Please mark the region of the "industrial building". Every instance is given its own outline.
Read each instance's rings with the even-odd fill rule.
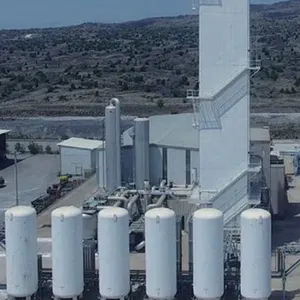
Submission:
[[[98,152],[98,149],[104,149],[104,142],[102,141],[86,139],[72,137],[59,143],[58,143],[60,155],[60,170],[61,174],[66,174],[84,176],[87,174],[93,174],[96,170],[96,164]]]
[[[199,168],[199,139],[197,130],[192,128],[193,122],[193,113],[184,113],[186,114],[166,115],[153,116],[149,118],[149,135],[148,142],[150,146],[150,151],[149,155],[150,161],[149,177],[143,179],[148,179],[153,186],[159,184],[162,178],[177,184],[190,184],[198,180]],[[255,127],[250,129],[250,154],[262,156],[263,160],[263,167],[268,187],[270,187],[270,148],[271,144],[269,132],[269,128],[265,127],[261,128]],[[133,153],[134,151],[134,126],[123,133],[122,138],[123,143],[122,148],[127,146],[127,156],[128,154],[127,165],[121,170],[128,174],[128,169],[134,170],[133,166],[132,156],[129,152],[130,146]],[[130,178],[140,177],[132,173],[128,178],[124,179],[128,182]],[[221,156],[222,150],[222,146],[219,150]],[[254,160],[258,160],[253,157]]]
[[[10,131],[11,130],[0,129],[0,161],[6,158],[7,149],[6,148],[6,136]]]
[[[240,299],[265,300],[270,297],[272,276],[281,276],[284,285],[286,279],[285,258],[286,252],[278,248],[277,265],[278,271],[275,275],[272,271],[271,226],[272,200],[269,192],[274,183],[278,192],[281,188],[282,172],[271,172],[270,138],[268,128],[251,128],[249,119],[250,79],[260,68],[256,60],[253,65],[250,56],[249,0],[199,1],[199,41],[199,91],[187,91],[187,99],[191,101],[195,112],[191,114],[168,115],[134,119],[134,127],[121,134],[121,102],[113,97],[105,109],[105,142],[73,138],[60,143],[61,173],[81,175],[95,172],[100,190],[80,208],[72,206],[59,207],[51,212],[51,238],[46,241],[37,240],[37,213],[33,208],[19,206],[8,209],[5,214],[5,239],[2,246],[6,249],[6,288],[8,296],[12,299],[24,297],[28,300],[33,296],[58,299],[117,299],[186,300],[199,299],[214,300],[221,299],[236,300]],[[134,268],[130,263],[132,257],[143,257],[146,268]],[[50,251],[38,251],[37,245],[44,242],[52,245]],[[188,252],[188,268],[183,268],[183,252]]]

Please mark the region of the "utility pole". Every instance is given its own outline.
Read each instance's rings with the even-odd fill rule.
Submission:
[[[19,206],[19,202],[18,187],[18,174],[17,159],[17,153],[15,150],[14,154],[14,158],[15,172],[15,194],[16,206]]]

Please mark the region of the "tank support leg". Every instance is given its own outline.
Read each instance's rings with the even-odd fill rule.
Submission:
[[[33,299],[32,298],[31,296],[28,296],[24,299],[29,300]]]

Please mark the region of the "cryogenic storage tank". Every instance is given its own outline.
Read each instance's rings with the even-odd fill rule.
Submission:
[[[56,208],[52,213],[52,278],[52,287],[54,296],[61,298],[71,298],[79,296],[83,291],[84,286],[83,271],[83,247],[82,243],[83,237],[83,221],[81,209],[72,206]]]
[[[245,211],[241,215],[241,295],[247,299],[258,299],[262,300],[270,298],[271,293],[271,216],[269,212],[262,209],[250,209]]]
[[[117,159],[116,161],[117,155],[117,149],[116,142],[117,144],[116,127],[116,109],[114,105],[110,105],[105,108],[105,156],[106,162],[105,160],[106,172],[106,187],[108,191],[113,191],[117,186]]]
[[[167,208],[155,208],[146,212],[145,217],[145,230],[146,252],[146,293],[149,298],[158,299],[173,299],[177,291],[176,242],[176,219],[174,211]]]
[[[93,215],[83,213],[82,215],[83,221],[83,239],[94,239],[96,235],[97,229],[97,214],[91,214]]]
[[[98,215],[98,253],[99,275],[99,290],[101,297],[109,299],[117,299],[122,298],[128,295],[130,290],[130,263],[129,240],[129,220],[128,211],[125,209],[117,207],[109,207],[100,211]]]
[[[223,216],[221,212],[212,208],[204,208],[196,211],[193,216],[193,288],[195,297],[199,299],[218,299],[224,294],[224,265],[223,242]]]
[[[5,214],[5,226],[6,248],[6,270],[7,290],[7,294],[12,297],[27,297],[33,295],[38,290],[38,277],[37,254],[37,233],[36,212],[32,207],[26,206],[17,206],[7,210]]]
[[[145,118],[136,118],[134,121],[134,135],[135,169],[135,176],[136,188],[139,190],[143,189],[144,185],[144,181],[150,179],[149,168],[149,119]]]

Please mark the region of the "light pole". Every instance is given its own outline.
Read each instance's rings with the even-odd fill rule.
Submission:
[[[14,153],[14,157],[15,173],[15,196],[16,206],[20,205],[19,204],[18,186],[18,175],[17,158],[17,151],[15,151]]]

